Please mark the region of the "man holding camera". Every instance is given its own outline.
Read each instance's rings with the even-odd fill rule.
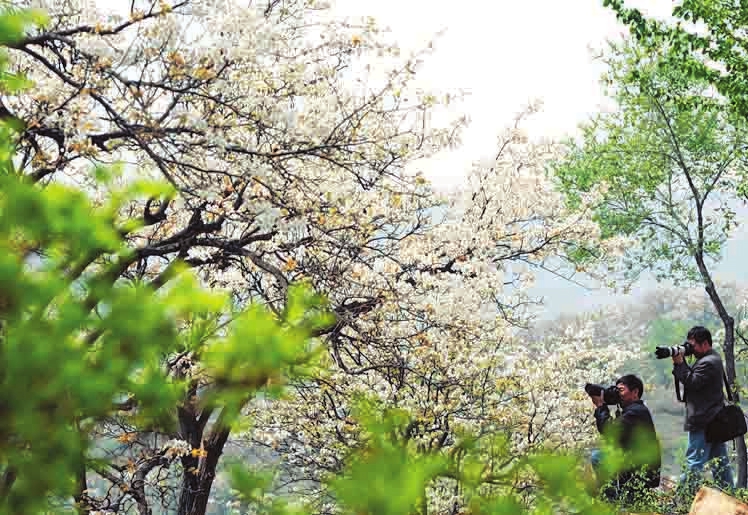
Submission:
[[[620,500],[629,500],[638,493],[639,489],[655,488],[660,484],[661,451],[651,413],[641,399],[644,389],[641,379],[634,375],[630,374],[623,376],[616,381],[617,394],[614,399],[621,409],[616,418],[612,418],[603,392],[598,395],[589,395],[596,408],[594,414],[598,431],[614,445],[625,453],[628,467],[617,475],[613,482],[613,488],[608,488],[605,493],[610,498],[616,498]],[[600,459],[600,451],[595,451],[592,458],[593,467],[599,469]]]
[[[691,368],[684,362],[685,351],[672,355],[674,377],[684,386],[684,401],[686,405],[686,419],[684,428],[688,433],[688,445],[686,453],[687,467],[687,474],[681,477],[681,482],[690,481],[702,472],[706,463],[716,459],[716,467],[713,472],[714,480],[724,488],[733,488],[733,478],[727,452],[727,443],[706,442],[706,426],[723,407],[725,400],[723,389],[723,367],[721,357],[712,347],[712,338],[709,330],[701,326],[695,326],[687,333],[687,341],[697,359]]]

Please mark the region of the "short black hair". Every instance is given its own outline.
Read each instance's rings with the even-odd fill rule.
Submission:
[[[708,342],[711,347],[713,345],[712,340],[711,334],[709,330],[702,326],[693,326],[689,331],[686,339],[689,340],[693,339],[697,343],[701,343]]]
[[[616,381],[616,385],[620,384],[624,384],[630,391],[637,389],[639,392],[639,398],[641,399],[643,395],[644,391],[644,386],[642,380],[636,376],[632,374],[628,374],[621,377]]]

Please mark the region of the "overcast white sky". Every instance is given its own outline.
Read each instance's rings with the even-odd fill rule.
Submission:
[[[333,5],[342,15],[375,17],[381,25],[390,27],[404,49],[422,48],[435,34],[444,29],[445,33],[436,42],[434,54],[427,58],[419,80],[436,89],[462,89],[471,93],[463,106],[472,121],[464,136],[464,143],[458,151],[445,154],[424,168],[424,173],[437,184],[449,185],[458,183],[471,162],[494,154],[496,136],[531,99],[543,100],[544,108],[529,127],[532,135],[559,137],[574,131],[577,124],[598,108],[601,98],[598,81],[602,67],[591,59],[590,46],[600,47],[607,38],[616,38],[624,31],[611,12],[602,7],[602,0],[410,0],[334,0]],[[642,0],[631,3],[658,17],[668,15],[672,7],[672,0]]]

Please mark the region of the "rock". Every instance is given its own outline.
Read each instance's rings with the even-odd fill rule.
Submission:
[[[702,487],[696,494],[690,510],[689,515],[748,515],[748,505],[718,490],[707,487]]]

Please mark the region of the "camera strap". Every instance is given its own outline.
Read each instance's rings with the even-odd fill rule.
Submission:
[[[733,398],[726,375],[726,374],[723,367],[722,373],[723,371],[723,378],[726,391],[728,400],[732,403],[733,402]]]
[[[685,403],[686,401],[686,395],[685,386],[683,390],[683,395],[681,398],[680,388],[680,384],[678,379],[675,375],[675,372],[673,372],[673,377],[674,385],[676,396],[678,402]]]

